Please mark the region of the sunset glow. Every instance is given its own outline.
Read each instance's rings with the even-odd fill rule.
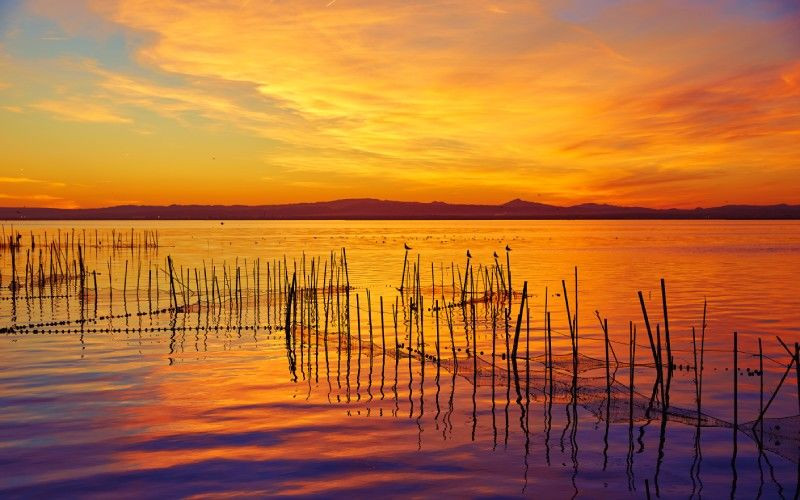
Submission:
[[[0,143],[4,158],[0,178],[0,206],[92,207],[125,204],[262,204],[364,197],[404,200],[499,203],[515,198],[558,204],[592,202],[659,207],[687,207],[742,203],[800,203],[800,8],[791,1],[492,1],[258,0],[169,2],[141,0],[90,1],[14,0],[0,4]]]

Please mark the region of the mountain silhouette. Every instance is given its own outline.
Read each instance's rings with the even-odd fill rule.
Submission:
[[[97,208],[64,209],[27,207],[0,207],[0,220],[200,220],[218,219],[247,220],[309,220],[314,219],[387,220],[553,219],[800,219],[800,205],[729,205],[707,208],[683,209],[656,209],[642,207],[587,203],[570,206],[557,206],[516,199],[500,205],[478,204],[455,204],[440,202],[410,202],[359,198],[319,202],[265,205],[174,205],[162,206],[140,205],[125,205]]]

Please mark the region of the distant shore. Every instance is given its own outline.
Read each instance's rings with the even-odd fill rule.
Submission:
[[[715,219],[724,220],[800,220],[800,205],[727,205],[715,207],[688,209],[660,209],[599,204],[584,204],[569,206],[559,206],[516,200],[501,205],[454,204],[439,202],[407,202],[372,199],[344,199],[332,201],[288,204],[260,205],[178,205],[159,206],[127,205],[98,208],[65,209],[29,207],[0,207],[0,220],[248,220],[570,220],[574,219],[683,220]]]

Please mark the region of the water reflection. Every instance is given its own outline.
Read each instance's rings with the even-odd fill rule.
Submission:
[[[797,406],[791,380],[797,369],[796,348],[765,340],[766,357],[750,343],[734,350],[745,364],[758,360],[758,369],[730,370],[730,336],[705,339],[705,316],[699,338],[681,345],[672,308],[667,316],[665,289],[640,296],[651,314],[652,343],[638,345],[635,323],[625,333],[607,328],[622,321],[602,319],[599,329],[579,320],[585,292],[562,282],[561,294],[534,301],[516,264],[512,283],[511,261],[483,264],[468,256],[465,266],[431,266],[431,280],[425,284],[420,257],[411,255],[401,282],[402,294],[392,288],[375,296],[370,288],[351,285],[344,250],[324,258],[276,259],[262,268],[257,260],[201,268],[170,259],[153,266],[163,289],[134,290],[125,285],[128,271],[118,275],[123,288],[96,294],[80,280],[52,285],[51,296],[65,297],[64,301],[28,300],[16,289],[3,296],[13,329],[2,332],[10,369],[0,374],[0,438],[7,454],[2,463],[9,473],[0,483],[2,494],[31,496],[83,490],[99,494],[130,493],[145,483],[161,494],[239,493],[362,494],[390,491],[402,494],[510,495],[547,493],[553,496],[690,495],[793,496],[798,484]],[[738,381],[742,422],[730,414],[731,377]],[[559,446],[550,446],[553,426],[560,432]],[[394,343],[386,341],[385,321],[394,332]]]

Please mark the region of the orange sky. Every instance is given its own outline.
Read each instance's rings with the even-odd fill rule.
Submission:
[[[513,198],[560,204],[588,202],[687,207],[740,203],[800,203],[800,9],[796,1],[638,1],[602,0],[502,1],[265,0],[168,2],[152,0],[10,0],[0,4],[0,205],[62,207],[186,203],[260,204],[365,197],[405,200],[502,203]]]

